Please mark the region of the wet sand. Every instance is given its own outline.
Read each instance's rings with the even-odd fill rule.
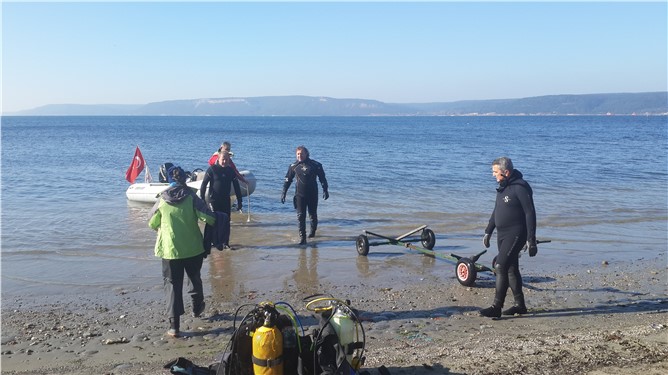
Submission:
[[[393,374],[648,374],[668,373],[668,274],[663,251],[641,262],[614,262],[549,268],[549,252],[522,259],[528,314],[495,320],[479,317],[478,310],[491,304],[494,287],[493,275],[480,274],[475,287],[462,287],[454,278],[452,265],[392,246],[373,248],[368,257],[357,257],[349,230],[338,231],[325,225],[321,235],[308,247],[297,247],[291,221],[272,225],[252,224],[263,232],[233,230],[232,251],[214,252],[206,262],[204,279],[207,307],[202,318],[182,317],[183,338],[169,338],[164,334],[168,328],[158,262],[151,265],[156,277],[142,285],[101,289],[75,294],[66,291],[50,296],[14,296],[2,299],[2,374],[166,374],[163,365],[180,356],[205,366],[214,362],[228,343],[232,330],[234,310],[242,304],[255,304],[266,300],[287,302],[296,309],[305,326],[315,325],[316,321],[301,299],[313,293],[328,293],[337,298],[348,299],[360,310],[366,334],[366,360],[364,368],[373,374],[383,365]],[[396,227],[380,233],[404,233],[406,228]],[[455,240],[450,241],[452,249],[460,247]]]

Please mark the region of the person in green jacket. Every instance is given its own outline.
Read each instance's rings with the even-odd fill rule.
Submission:
[[[183,298],[183,286],[184,272],[187,276],[192,287],[188,292],[192,298],[193,316],[198,318],[205,309],[203,289],[200,272],[205,254],[202,234],[198,224],[198,219],[212,226],[215,222],[215,215],[200,198],[196,195],[195,191],[186,185],[186,173],[179,167],[172,167],[167,174],[172,181],[170,187],[161,193],[159,199],[153,207],[149,216],[149,227],[158,231],[155,246],[155,256],[162,258],[162,272],[168,304],[168,315],[170,322],[169,336],[176,337],[180,336],[180,316],[185,313]]]

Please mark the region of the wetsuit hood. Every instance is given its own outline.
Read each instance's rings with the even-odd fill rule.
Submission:
[[[191,195],[191,190],[188,186],[184,185],[175,185],[177,186],[170,187],[166,190],[161,193],[161,197],[169,204],[176,204],[184,200],[187,196]]]
[[[501,192],[508,186],[515,184],[522,184],[527,185],[527,184],[523,179],[523,175],[520,171],[515,169],[511,173],[511,175],[507,178],[506,178],[499,182],[499,185],[496,190],[499,192]]]

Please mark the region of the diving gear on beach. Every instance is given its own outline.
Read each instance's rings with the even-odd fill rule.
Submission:
[[[264,324],[257,329],[253,335],[252,356],[254,375],[283,375],[283,337],[280,329],[277,328],[275,323],[276,315],[266,310]]]
[[[313,329],[312,334],[306,335],[299,317],[292,306],[284,302],[263,302],[258,305],[241,305],[234,314],[234,331],[220,361],[210,366],[213,375],[254,375],[258,374],[311,375],[361,375],[360,369],[364,363],[364,331],[354,309],[349,306],[349,302],[317,295],[304,298],[307,310],[318,313],[320,320],[318,327]],[[254,306],[252,310],[246,314],[237,326],[237,318],[241,310],[250,306]]]
[[[491,234],[485,233],[484,237],[483,238],[483,244],[485,248],[489,248],[490,246],[490,242]]]
[[[315,364],[312,374],[331,375],[342,375],[357,374],[364,362],[365,339],[364,330],[355,310],[351,308],[349,300],[343,301],[330,297],[311,296],[304,299],[309,301],[306,305],[306,309],[320,314],[320,322],[319,327],[314,334],[315,354],[314,360]]]
[[[182,357],[180,357],[175,360],[171,361],[162,367],[165,369],[168,369],[171,374],[201,375],[208,375],[215,374],[214,370],[210,367],[204,367],[196,365],[191,361]]]

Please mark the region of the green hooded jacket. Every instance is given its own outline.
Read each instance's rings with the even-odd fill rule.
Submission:
[[[169,188],[162,193],[157,203],[153,206],[148,224],[150,228],[158,231],[155,247],[155,256],[165,259],[184,259],[196,256],[204,252],[202,233],[198,224],[198,219],[210,225],[216,224],[214,214],[198,196],[188,186],[178,185]]]

